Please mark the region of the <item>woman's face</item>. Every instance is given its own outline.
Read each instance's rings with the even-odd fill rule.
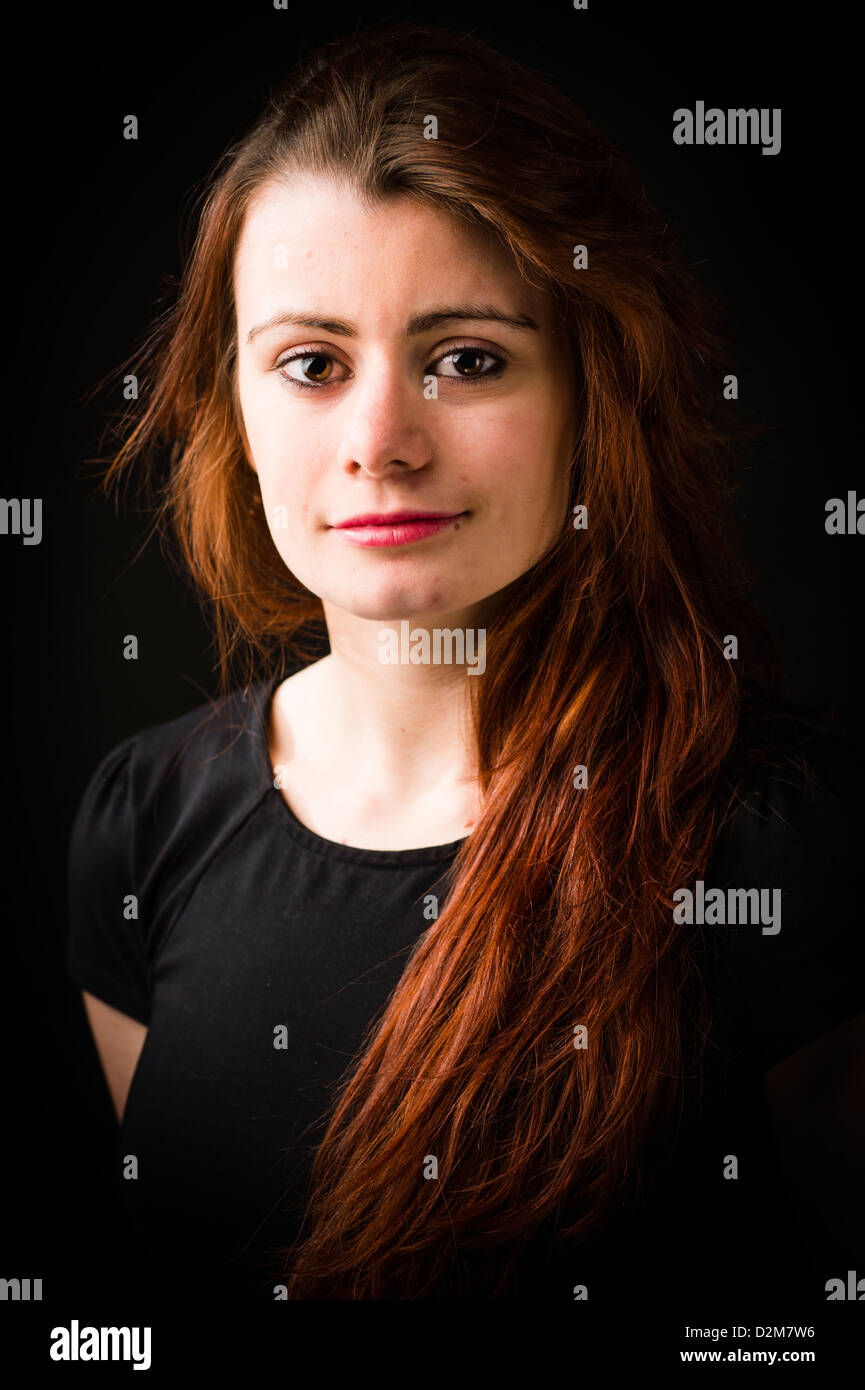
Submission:
[[[566,524],[572,383],[566,336],[555,332],[545,296],[525,285],[513,264],[452,218],[402,197],[364,210],[348,186],[306,176],[289,186],[272,182],[260,190],[246,217],[235,261],[239,396],[248,447],[274,543],[289,570],[325,603],[366,619],[463,617],[525,572]],[[353,517],[399,512],[455,516],[438,527],[343,527]],[[527,323],[495,321],[494,313]]]

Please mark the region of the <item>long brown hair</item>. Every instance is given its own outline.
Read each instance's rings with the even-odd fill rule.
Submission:
[[[157,523],[167,522],[214,618],[223,690],[237,659],[247,680],[286,659],[323,618],[320,601],[289,574],[269,535],[243,446],[235,388],[234,252],[249,200],[264,181],[292,169],[339,175],[368,200],[413,197],[482,229],[511,254],[524,277],[549,294],[573,345],[578,426],[571,461],[571,504],[587,507],[587,529],[568,524],[544,558],[510,586],[488,630],[489,665],[482,680],[470,681],[484,810],[456,857],[445,908],[419,939],[398,985],[340,1085],[312,1170],[303,1236],[285,1255],[289,1297],[433,1297],[466,1252],[492,1252],[499,1267],[492,1296],[504,1290],[514,1260],[542,1227],[576,1240],[601,1229],[619,1199],[638,1185],[640,1154],[681,1102],[682,1082],[698,1074],[710,1018],[684,927],[673,924],[672,892],[701,874],[750,764],[766,757],[751,718],[775,680],[758,662],[766,637],[743,602],[743,577],[731,550],[731,463],[752,433],[723,398],[723,377],[732,367],[722,311],[694,274],[624,158],[575,105],[544,78],[459,32],[388,23],[326,46],[303,65],[211,172],[177,301],[158,321],[139,354],[144,400],[125,415],[106,488],[144,459],[146,479],[160,484]],[[436,115],[438,139],[424,139],[424,118]],[[438,1181],[423,1177],[428,1155],[438,1159]],[[573,265],[577,243],[589,250],[586,268]],[[588,769],[588,787],[575,789],[576,766]],[[586,1026],[588,1047],[575,1047],[575,1026]],[[730,634],[740,642],[737,660],[723,650]]]

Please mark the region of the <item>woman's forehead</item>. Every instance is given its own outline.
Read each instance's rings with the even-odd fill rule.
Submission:
[[[322,302],[315,306],[331,314],[370,318],[375,295],[387,302],[470,304],[495,300],[505,312],[545,319],[548,312],[547,296],[522,278],[512,256],[487,232],[448,212],[406,195],[393,196],[372,205],[347,184],[307,176],[287,183],[272,181],[255,196],[245,218],[235,257],[235,286],[240,307],[256,324],[289,306],[280,302],[301,292]]]

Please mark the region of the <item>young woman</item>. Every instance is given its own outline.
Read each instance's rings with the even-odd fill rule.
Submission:
[[[70,846],[70,970],[81,988],[119,1118],[130,1266],[179,1298],[584,1298],[616,1307],[635,1285],[675,1306],[696,1286],[772,1292],[800,1240],[781,1192],[777,1141],[824,1120],[829,1091],[801,1066],[817,1045],[840,1098],[862,1000],[842,883],[846,855],[837,745],[772,714],[776,698],[729,546],[728,468],[746,431],[722,396],[729,359],[719,311],[678,256],[673,237],[621,155],[572,103],[533,73],[460,34],[397,25],[333,44],[305,65],[213,171],[176,307],[158,324],[134,367],[142,387],[105,480],[111,486],[139,464],[216,619],[220,698],[109,750],[83,795]],[[834,1183],[824,1171],[810,1184],[812,1206]]]

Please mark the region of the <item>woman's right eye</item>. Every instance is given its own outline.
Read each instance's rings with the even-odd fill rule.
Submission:
[[[316,389],[323,385],[329,384],[332,373],[327,370],[332,368],[335,360],[327,353],[305,351],[294,354],[282,359],[276,364],[276,368],[282,380],[287,383],[302,389]],[[287,375],[283,369],[290,363],[296,361],[313,363],[311,369],[303,369],[313,376],[319,375],[320,380],[304,381],[293,375]]]

